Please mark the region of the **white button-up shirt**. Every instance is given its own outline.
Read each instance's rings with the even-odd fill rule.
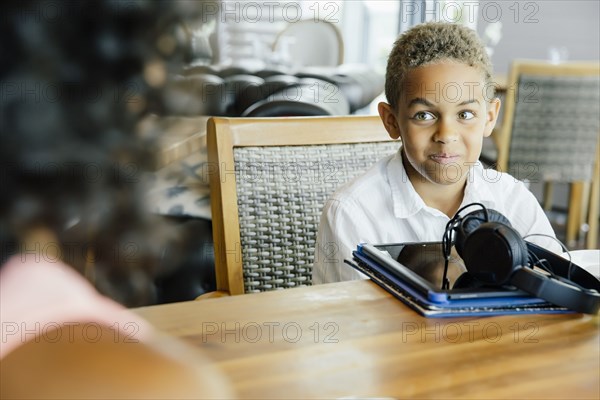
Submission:
[[[358,244],[365,242],[376,244],[389,243],[441,241],[446,225],[450,218],[438,209],[427,206],[412,185],[403,166],[400,151],[381,160],[365,173],[338,189],[326,203],[321,216],[316,245],[312,279],[314,284],[366,278],[365,276],[343,262],[344,259],[350,259]],[[503,214],[521,236],[536,234],[555,236],[553,229],[535,197],[522,182],[508,174],[485,168],[478,162],[470,170],[461,207],[474,202],[478,202]],[[544,236],[532,236],[528,240],[560,254],[560,244]],[[476,211],[477,206],[464,212]]]

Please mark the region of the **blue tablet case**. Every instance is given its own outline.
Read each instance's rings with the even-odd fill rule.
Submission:
[[[366,275],[374,282],[417,312],[426,317],[453,317],[476,316],[552,313],[572,313],[567,308],[556,306],[541,299],[530,296],[466,299],[448,299],[444,302],[433,302],[412,286],[410,282],[403,280],[390,273],[378,263],[360,251],[353,251],[354,260],[345,260],[346,263]]]

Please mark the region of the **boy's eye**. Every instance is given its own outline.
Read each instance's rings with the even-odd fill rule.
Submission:
[[[469,111],[462,111],[458,113],[458,115],[459,119],[468,120],[469,120],[475,117],[475,115],[473,112]]]
[[[432,114],[428,112],[422,111],[415,113],[412,119],[419,121],[426,121],[435,119],[435,116]]]

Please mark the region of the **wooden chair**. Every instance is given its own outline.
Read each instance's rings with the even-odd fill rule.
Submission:
[[[328,197],[340,186],[366,170],[379,159],[398,150],[400,142],[390,140],[378,116],[346,116],[342,117],[246,118],[211,118],[208,123],[207,136],[217,287],[217,292],[204,297],[225,294],[235,295],[311,284],[312,265],[316,234],[323,205]]]
[[[545,204],[551,197],[551,182],[569,182],[570,188],[566,240],[567,244],[573,243],[582,223],[587,219],[590,227],[587,242],[588,248],[596,248],[598,238],[598,173],[600,121],[600,64],[591,62],[552,64],[536,61],[519,60],[513,63],[507,83],[506,98],[504,105],[504,119],[495,140],[498,150],[497,168],[510,173],[519,179],[546,182]]]

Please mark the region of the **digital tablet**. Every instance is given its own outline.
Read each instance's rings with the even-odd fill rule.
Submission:
[[[465,284],[465,279],[468,275],[462,276],[467,271],[464,263],[454,251],[451,255],[447,275],[450,282],[450,289],[442,290],[442,280],[445,262],[441,242],[425,242],[423,243],[366,244],[359,245],[357,249],[358,253],[374,261],[389,274],[423,294],[425,298],[434,303],[445,303],[452,300],[465,299],[478,299],[508,297],[532,297],[527,293],[512,287],[489,287]]]
[[[570,313],[571,311],[563,307],[556,306],[542,300],[531,297],[513,297],[507,298],[503,297],[495,298],[462,299],[452,300],[446,303],[435,303],[428,301],[419,293],[411,287],[392,277],[365,256],[354,251],[354,260],[344,260],[345,263],[370,277],[373,281],[405,304],[425,317],[449,317],[482,316],[551,313]]]

